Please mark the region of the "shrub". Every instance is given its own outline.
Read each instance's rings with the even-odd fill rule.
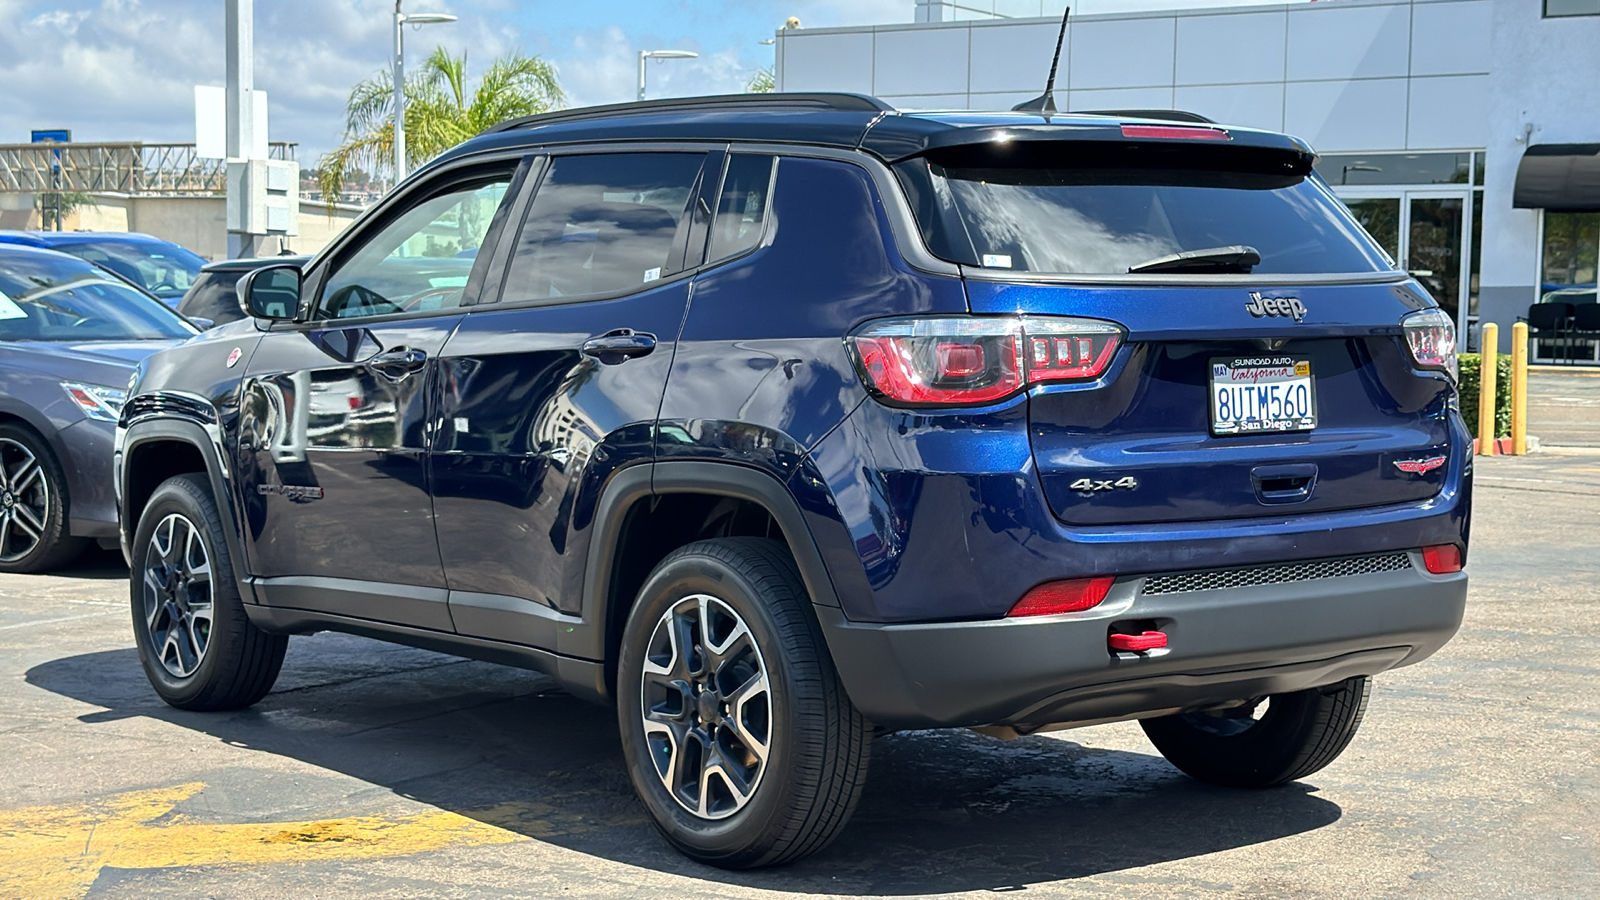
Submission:
[[[1475,354],[1460,354],[1459,360],[1460,376],[1459,385],[1460,405],[1463,416],[1470,431],[1477,437],[1479,417],[1481,355]],[[1509,354],[1497,355],[1496,366],[1496,437],[1509,436],[1511,423],[1512,360]]]

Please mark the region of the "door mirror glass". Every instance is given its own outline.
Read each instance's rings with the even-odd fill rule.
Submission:
[[[293,319],[299,306],[302,274],[298,266],[291,265],[267,266],[248,272],[239,281],[237,287],[240,308],[247,316],[274,321],[285,321]]]

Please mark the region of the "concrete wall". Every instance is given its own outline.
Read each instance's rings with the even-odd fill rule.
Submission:
[[[94,205],[86,205],[64,219],[65,230],[124,232],[142,232],[183,246],[212,261],[227,258],[225,199],[221,197],[173,197],[96,194]],[[332,206],[301,201],[298,236],[288,239],[288,248],[295,253],[312,254],[324,248],[361,213],[361,208],[342,204]],[[0,193],[0,229],[39,229],[40,217],[34,206],[34,195]],[[265,256],[278,253],[277,239],[265,239],[261,251]]]
[[[1516,168],[1528,143],[1600,143],[1600,15],[1542,19],[1542,0],[1494,0],[1491,49],[1492,66],[1487,98],[1492,128],[1486,137],[1487,165],[1480,303],[1481,320],[1500,324],[1502,350],[1509,350],[1509,328],[1537,297],[1539,251],[1541,242],[1539,211],[1511,208]],[[1531,142],[1526,128],[1532,125]]]
[[[1187,108],[1226,123],[1294,133],[1324,152],[1475,149],[1487,141],[1491,0],[1343,0],[1333,3],[1073,16],[1057,78],[1057,103],[1065,109]],[[1007,109],[1042,92],[1060,22],[1054,17],[1022,20],[979,20],[837,29],[786,30],[779,34],[777,81],[780,90],[843,90],[875,94],[901,109]]]

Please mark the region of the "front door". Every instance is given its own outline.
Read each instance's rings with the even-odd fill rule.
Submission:
[[[478,253],[512,178],[509,169],[455,176],[432,191],[425,185],[408,192],[374,220],[370,236],[357,236],[324,273],[310,272],[307,288],[319,294],[307,321],[279,327],[265,337],[248,365],[242,398],[240,490],[247,518],[246,552],[266,603],[451,631],[425,464],[437,356],[462,319],[460,308],[470,286],[482,282]]]
[[[706,152],[663,152],[567,154],[551,158],[516,237],[498,304],[486,297],[446,344],[440,366],[440,430],[432,459],[435,510],[453,620],[461,633],[521,643],[546,644],[552,612],[578,613],[589,525],[600,489],[613,471],[652,459],[654,425],[691,286],[683,256],[696,235],[703,245],[706,206],[697,197]]]

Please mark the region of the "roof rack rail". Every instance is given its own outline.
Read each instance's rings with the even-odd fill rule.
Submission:
[[[868,94],[842,93],[753,93],[658,99],[562,110],[511,119],[488,128],[481,134],[490,134],[563,122],[651,113],[759,109],[808,109],[847,112],[894,112],[895,108]]]
[[[1206,124],[1217,124],[1214,120],[1199,114],[1183,110],[1169,109],[1126,109],[1124,110],[1109,110],[1071,111],[1070,115],[1088,115],[1127,118],[1138,118]]]

